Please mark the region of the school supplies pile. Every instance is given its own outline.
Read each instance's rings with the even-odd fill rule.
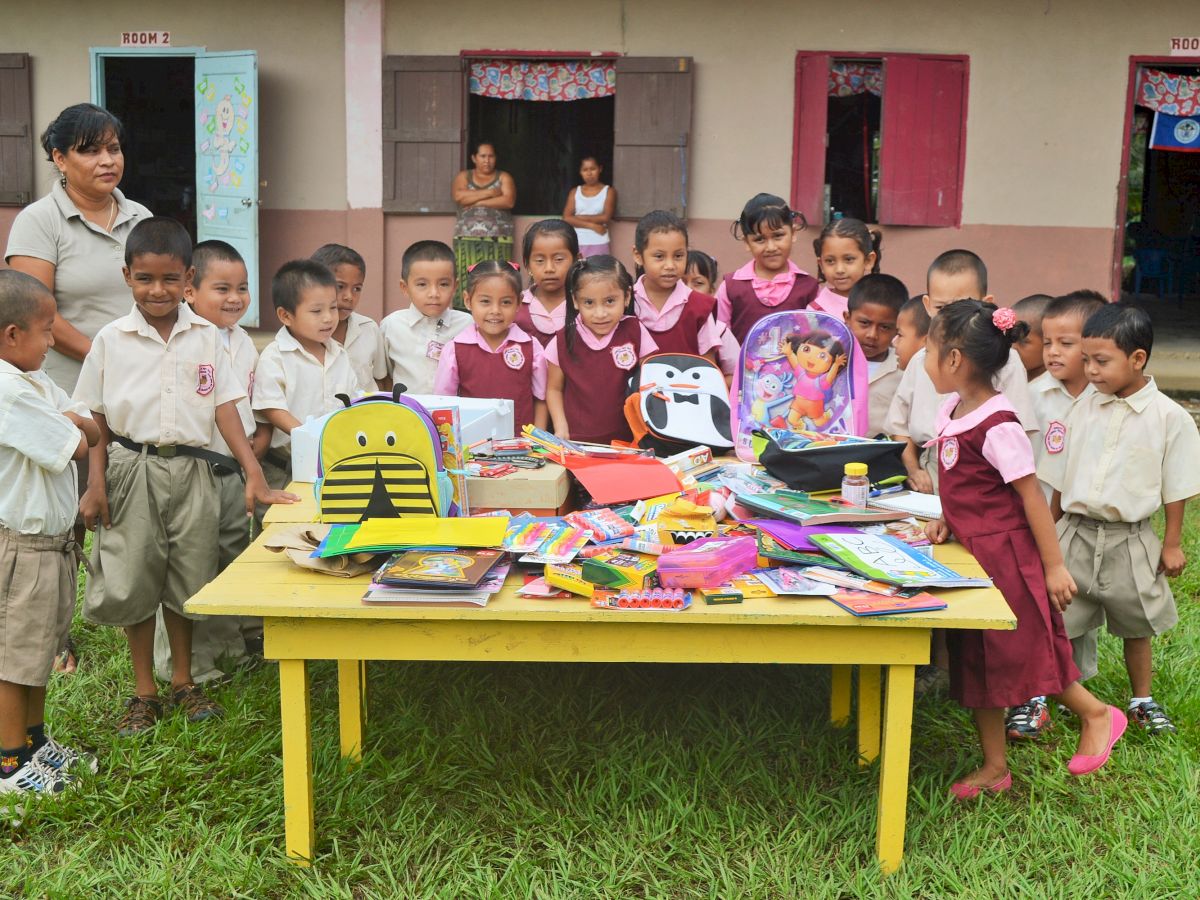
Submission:
[[[875,535],[863,533],[813,535],[813,542],[853,571],[873,580],[905,587],[929,588],[990,587],[991,579],[966,577],[933,559],[916,552],[902,541],[887,535]]]

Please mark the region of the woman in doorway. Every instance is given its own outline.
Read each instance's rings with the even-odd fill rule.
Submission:
[[[471,156],[472,168],[459,172],[452,184],[452,196],[459,208],[454,231],[454,249],[456,261],[458,291],[455,298],[455,307],[462,309],[461,293],[469,268],[484,260],[511,261],[513,253],[513,219],[511,211],[516,199],[515,183],[509,173],[498,170],[496,153],[492,143],[479,142]]]
[[[24,208],[13,222],[5,255],[7,264],[40,280],[55,296],[58,313],[52,328],[54,343],[43,364],[44,371],[68,394],[73,393],[82,362],[91,347],[92,338],[104,326],[130,311],[131,295],[122,273],[126,237],[138,222],[153,215],[146,207],[125,198],[118,187],[124,172],[124,130],[120,121],[108,111],[91,104],[78,104],[65,109],[50,124],[40,140],[48,159],[57,168],[57,177],[48,195]],[[69,672],[76,666],[70,639],[56,668]],[[81,487],[87,484],[86,459],[77,465]]]
[[[580,169],[581,184],[569,193],[562,218],[576,229],[580,250],[580,255],[586,257],[610,253],[609,227],[615,211],[616,199],[616,189],[600,181],[604,169],[593,155],[582,158]]]

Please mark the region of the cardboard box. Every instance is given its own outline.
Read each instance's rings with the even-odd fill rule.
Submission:
[[[590,557],[582,559],[582,577],[588,581],[609,589],[618,589],[629,588],[640,589],[644,586],[646,578],[655,572],[657,565],[657,559],[640,554],[615,549],[606,551],[596,557]]]
[[[471,508],[474,513],[503,509],[515,512],[528,511],[535,515],[544,516],[561,515],[572,510],[571,479],[566,469],[557,463],[549,463],[540,469],[519,469],[515,472],[499,478],[468,477],[467,493]]]

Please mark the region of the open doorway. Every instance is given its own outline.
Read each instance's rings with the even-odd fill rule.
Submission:
[[[188,56],[113,56],[103,60],[103,104],[126,125],[127,137],[125,148],[126,165],[121,190],[126,196],[143,204],[157,215],[174,217],[186,227],[194,242],[197,238],[194,85],[195,57]]]
[[[834,60],[830,72],[831,91],[827,101],[827,139],[825,180],[829,191],[827,206],[830,218],[840,215],[871,223],[876,222],[879,175],[880,132],[882,112],[881,92],[883,72],[881,59]]]

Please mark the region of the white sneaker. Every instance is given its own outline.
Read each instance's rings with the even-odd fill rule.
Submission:
[[[36,759],[31,759],[7,777],[0,777],[0,793],[21,793],[42,796],[52,796],[62,792],[70,783],[71,779],[65,774]]]
[[[55,770],[65,773],[72,771],[76,766],[85,765],[92,774],[96,774],[98,770],[98,761],[94,754],[79,751],[58,742],[51,737],[47,737],[46,742],[40,749],[33,754],[33,758]]]

